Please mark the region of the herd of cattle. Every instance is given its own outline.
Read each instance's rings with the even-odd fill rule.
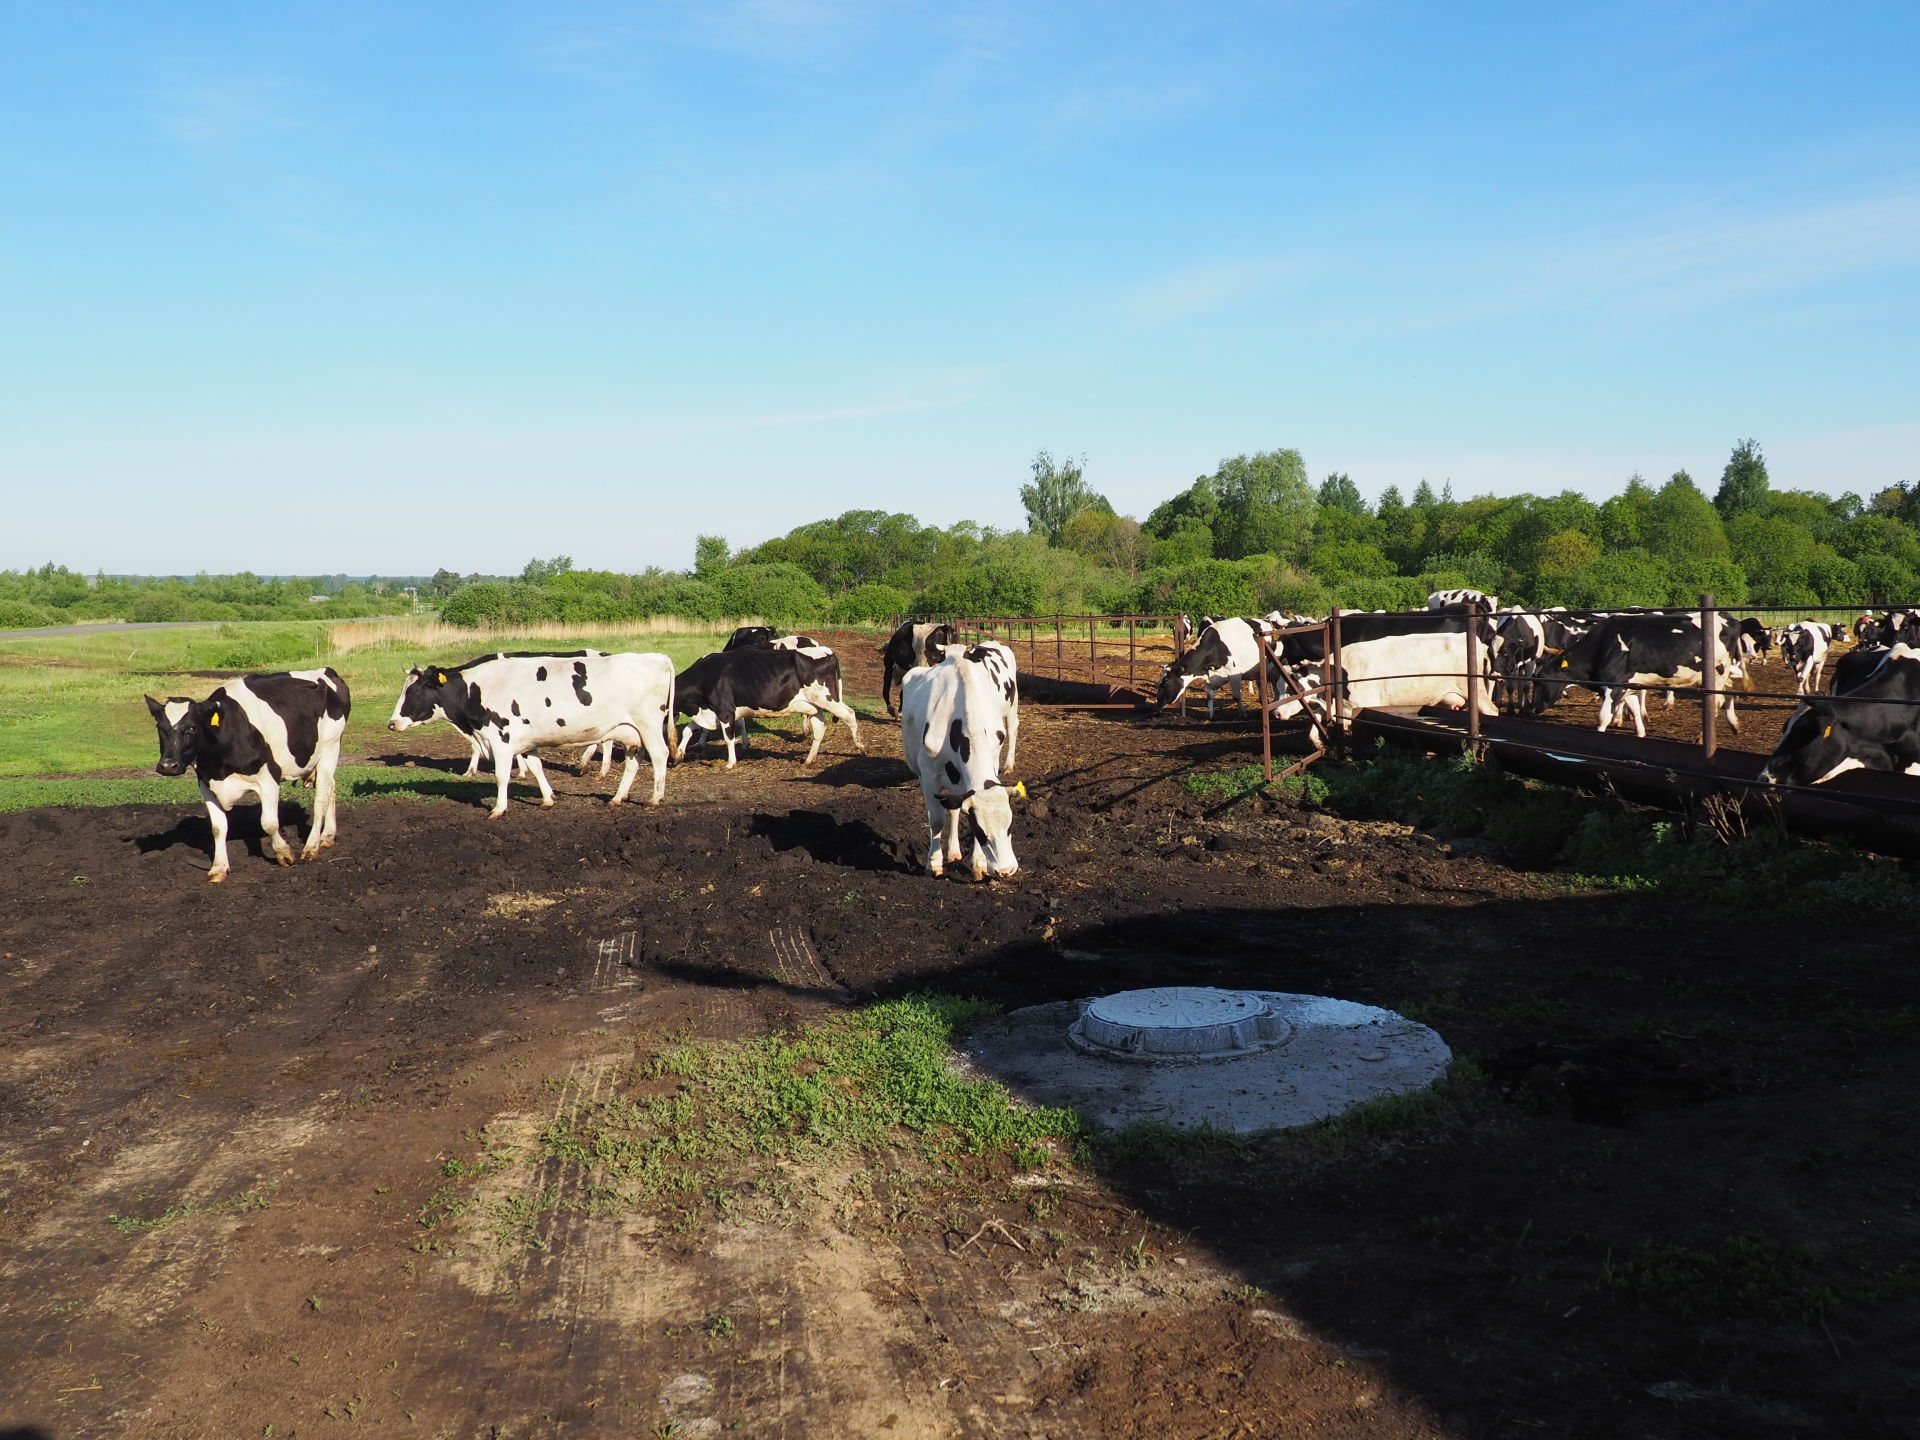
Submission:
[[[1779,649],[1803,698],[1761,774],[1769,783],[1818,784],[1853,769],[1920,773],[1920,609],[1862,615],[1851,630],[1807,619],[1771,631],[1757,619],[1717,615],[1710,644],[1699,614],[1669,611],[1500,610],[1494,597],[1469,589],[1431,594],[1426,611],[1346,613],[1340,617],[1338,661],[1330,661],[1325,621],[1276,612],[1261,617],[1202,620],[1196,641],[1162,674],[1155,699],[1162,708],[1179,703],[1196,684],[1205,692],[1211,718],[1218,689],[1230,688],[1238,705],[1247,686],[1261,683],[1262,650],[1267,654],[1265,680],[1274,719],[1305,715],[1315,727],[1345,726],[1365,708],[1475,707],[1483,715],[1545,712],[1577,686],[1598,696],[1600,731],[1625,717],[1644,739],[1646,696],[1660,690],[1671,707],[1675,689],[1711,687],[1716,711],[1737,731],[1736,702],[1754,661]],[[1820,694],[1822,674],[1837,645],[1850,637],[1853,647],[1835,664],[1830,692]],[[1183,616],[1175,624],[1177,638],[1192,629]]]
[[[1920,609],[1861,616],[1822,696],[1821,675],[1842,631],[1808,619],[1772,632],[1752,618],[1721,617],[1708,644],[1697,613],[1499,610],[1493,596],[1458,589],[1433,594],[1425,611],[1344,613],[1333,658],[1325,623],[1288,614],[1175,622],[1176,659],[1161,674],[1155,700],[1166,709],[1200,685],[1211,717],[1221,687],[1243,704],[1245,686],[1263,681],[1275,719],[1303,717],[1324,732],[1368,708],[1439,707],[1541,713],[1577,686],[1599,695],[1601,731],[1624,715],[1644,737],[1646,694],[1702,687],[1709,673],[1719,711],[1736,730],[1735,696],[1755,658],[1780,648],[1803,698],[1762,773],[1770,783],[1818,784],[1854,768],[1920,774]],[[388,723],[395,733],[444,719],[468,740],[470,776],[490,761],[497,784],[491,818],[504,814],[515,770],[534,779],[545,807],[554,803],[539,751],[578,744],[583,767],[597,754],[606,775],[616,742],[626,751],[613,805],[628,798],[644,751],[651,765],[651,804],[664,798],[669,755],[684,761],[697,734],[718,735],[733,769],[753,716],[802,715],[811,739],[804,764],[818,757],[827,715],[844,723],[855,750],[864,749],[834,651],[810,638],[753,625],[678,673],[661,653],[503,652],[409,671]],[[936,876],[963,858],[963,821],[971,817],[974,878],[1015,874],[1010,799],[1025,790],[1000,778],[1016,762],[1020,676],[1013,650],[995,641],[964,644],[948,625],[908,621],[884,647],[882,701],[899,718],[903,756],[923,791],[928,829],[927,871]],[[159,734],[161,775],[196,774],[213,833],[213,882],[229,874],[227,811],[246,796],[258,797],[268,848],[283,866],[295,857],[279,830],[278,785],[301,780],[315,789],[304,859],[335,842],[337,765],[351,702],[344,680],[328,669],[244,676],[199,699],[146,700]]]
[[[507,811],[510,779],[517,770],[537,782],[543,808],[555,803],[539,752],[546,747],[580,745],[583,766],[598,752],[604,776],[616,742],[625,749],[625,766],[610,803],[621,804],[634,786],[643,750],[652,766],[650,804],[664,799],[669,751],[683,761],[697,733],[718,735],[734,768],[752,716],[802,715],[812,739],[804,764],[818,757],[828,714],[846,725],[855,750],[863,750],[856,713],[844,703],[839,660],[831,649],[801,635],[779,636],[768,626],[737,629],[723,650],[700,657],[677,675],[669,657],[658,653],[499,652],[454,665],[410,669],[387,725],[395,733],[443,719],[466,737],[471,776],[488,760],[497,777],[492,819]],[[279,823],[279,785],[299,781],[314,789],[313,815],[301,859],[335,843],[338,757],[350,710],[348,687],[333,669],[251,675],[228,682],[203,700],[146,698],[158,731],[161,775],[195,773],[213,832],[213,882],[229,874],[227,814],[248,795],[258,799],[267,847],[282,866],[294,862]],[[946,626],[903,626],[887,649],[889,683],[899,662],[903,752],[926,797],[931,874],[962,859],[961,821],[972,816],[974,878],[1015,874],[1010,794],[999,773],[1014,763],[1018,729],[1018,676],[1012,651],[997,643],[954,645]],[[688,720],[675,745],[676,721]]]

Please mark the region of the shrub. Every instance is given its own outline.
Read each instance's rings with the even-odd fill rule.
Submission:
[[[907,613],[913,599],[908,593],[895,587],[879,583],[865,583],[833,597],[827,602],[825,618],[829,624],[843,625],[882,622]]]
[[[0,630],[36,628],[67,623],[66,619],[53,609],[25,601],[0,598]]]
[[[540,587],[519,583],[482,582],[464,587],[451,595],[442,607],[441,618],[444,623],[467,628],[529,624],[554,618],[554,606],[550,597]]]
[[[241,628],[234,625],[223,625],[219,632],[219,643],[214,662],[218,668],[251,671],[273,670],[309,658],[314,654],[315,640],[311,632],[302,627]]]

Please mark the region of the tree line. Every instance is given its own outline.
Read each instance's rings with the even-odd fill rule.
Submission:
[[[322,620],[405,613],[414,608],[414,594],[428,583],[421,577],[262,577],[247,571],[228,575],[163,576],[87,575],[50,563],[34,569],[0,572],[0,629],[22,629],[110,620],[142,622],[279,620]]]
[[[737,550],[719,535],[699,536],[690,570],[577,570],[568,556],[530,560],[518,576],[461,575],[446,569],[411,585],[451,623],[476,627],[558,621],[594,623],[665,614],[706,622],[753,615],[792,626],[877,623],[904,615],[1215,614],[1418,608],[1432,589],[1472,586],[1530,606],[1692,605],[1706,591],[1728,606],[1843,607],[1920,602],[1920,487],[1899,484],[1867,497],[1774,488],[1758,442],[1735,444],[1711,497],[1683,469],[1657,485],[1637,474],[1602,502],[1573,491],[1455,499],[1449,485],[1388,486],[1371,504],[1345,472],[1314,482],[1298,449],[1278,449],[1225,459],[1140,518],[1121,514],[1088,481],[1085,460],[1039,452],[1020,491],[1027,526],[1005,531],[965,521],[944,528],[884,510],[855,510]],[[324,591],[321,579],[274,581],[251,576],[146,579],[79,576],[53,567],[0,574],[0,627],[29,624],[15,604],[79,618],[239,619],[386,613],[407,607],[394,582],[355,582]]]
[[[1734,445],[1711,498],[1683,469],[1657,485],[1636,474],[1603,502],[1573,491],[1455,499],[1449,485],[1389,486],[1370,504],[1345,472],[1312,482],[1299,450],[1283,449],[1231,457],[1138,519],[1120,514],[1088,481],[1084,460],[1039,452],[1020,491],[1026,528],[1005,532],[966,521],[943,528],[883,510],[854,510],[736,551],[719,536],[700,536],[692,570],[627,574],[574,570],[566,559],[532,563],[518,580],[459,590],[446,602],[446,618],[463,624],[606,619],[664,612],[708,620],[753,614],[793,625],[870,623],[905,615],[1202,614],[1417,608],[1431,590],[1471,586],[1526,605],[1585,607],[1692,605],[1708,591],[1722,604],[1816,608],[1920,601],[1920,488],[1900,484],[1866,498],[1773,488],[1760,445],[1747,439]]]

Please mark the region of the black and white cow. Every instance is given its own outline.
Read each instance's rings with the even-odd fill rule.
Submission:
[[[1920,648],[1920,611],[1909,607],[1896,607],[1890,609],[1880,623],[1879,643],[1887,645],[1903,644],[1911,648]]]
[[[1427,598],[1427,609],[1438,610],[1459,606],[1484,614],[1494,614],[1499,608],[1497,598],[1479,590],[1468,588],[1457,588],[1431,592]]]
[[[1651,613],[1614,615],[1602,619],[1545,670],[1541,684],[1549,705],[1557,703],[1569,684],[1584,686],[1601,695],[1598,730],[1606,732],[1617,715],[1631,716],[1638,736],[1645,738],[1644,688],[1701,687],[1705,678],[1702,631],[1697,615]],[[1725,650],[1723,628],[1716,625],[1712,672],[1715,678],[1715,699],[1731,728],[1739,730],[1734,693],[1726,684],[1737,672],[1737,661]]]
[[[1857,651],[1836,665],[1833,697],[1808,696],[1789,719],[1776,747],[1760,774],[1768,784],[1816,785],[1856,769],[1920,775],[1920,653],[1904,644],[1874,651]]]
[[[204,700],[145,698],[157,726],[160,748],[157,773],[176,777],[193,768],[213,832],[212,882],[222,882],[229,873],[227,812],[249,793],[259,797],[262,827],[277,863],[292,865],[294,854],[280,832],[277,789],[283,781],[311,779],[314,789],[313,811],[301,858],[310,859],[334,842],[337,828],[336,769],[350,708],[349,688],[332,668],[325,669],[253,675],[227,682]]]
[[[1560,609],[1539,613],[1509,612],[1499,615],[1489,649],[1488,666],[1494,682],[1494,702],[1500,708],[1532,712],[1542,708],[1540,692],[1532,682],[1545,662],[1559,655],[1592,624],[1590,618]]]
[[[412,668],[390,718],[389,729],[398,733],[443,714],[456,728],[483,746],[496,771],[497,791],[491,819],[506,813],[514,758],[546,745],[617,740],[628,746],[622,777],[610,803],[622,804],[636,781],[641,747],[651,760],[653,779],[650,803],[658,804],[664,796],[674,697],[672,661],[658,653],[620,653],[567,659],[538,655],[491,657],[459,666]],[[542,807],[553,806],[553,793],[535,756],[529,767],[540,787]]]
[[[812,742],[803,764],[816,759],[826,729],[819,712],[826,711],[847,725],[856,750],[864,751],[855,713],[840,700],[841,682],[839,662],[829,649],[785,650],[752,648],[708,654],[692,663],[677,678],[676,712],[691,717],[679,739],[678,756],[684,759],[695,730],[717,731],[727,743],[727,769],[735,768],[742,733],[734,728],[753,715],[799,714],[805,717]]]
[[[910,672],[902,684],[900,728],[904,758],[921,785],[928,829],[927,873],[941,877],[947,864],[962,860],[962,818],[971,815],[974,837],[970,863],[974,880],[1010,877],[1019,870],[1011,835],[1012,797],[1025,794],[1024,786],[1007,787],[1000,778],[1000,755],[1015,733],[1018,690],[1004,666],[1012,657],[1003,645],[948,647],[938,665]]]
[[[767,647],[772,645],[778,632],[771,626],[760,625],[737,627],[723,647],[723,652],[744,648]]]
[[[1192,648],[1163,670],[1156,691],[1156,706],[1162,710],[1181,700],[1188,688],[1197,683],[1205,687],[1208,719],[1213,719],[1217,689],[1230,686],[1236,706],[1243,706],[1242,684],[1255,678],[1261,660],[1257,636],[1270,627],[1253,620],[1236,618],[1208,622]]]
[[[951,627],[941,623],[908,621],[897,628],[881,652],[883,663],[883,701],[890,717],[898,714],[892,695],[894,685],[914,669],[937,663],[945,648],[954,638]]]
[[[1783,627],[1781,646],[1783,657],[1794,672],[1797,692],[1803,695],[1817,692],[1829,649],[1835,637],[1835,627],[1821,622],[1803,620]]]
[[[1005,707],[1004,744],[999,764],[1001,770],[1010,770],[1016,762],[1019,725],[1019,690],[1017,657],[1011,647],[999,641],[981,641],[969,646],[950,645],[941,652],[943,659],[960,653],[970,662],[983,667],[987,678],[1001,693]]]
[[[1474,702],[1482,715],[1495,715],[1485,675],[1493,628],[1487,615],[1458,610],[1342,614],[1341,621],[1341,664],[1338,676],[1327,674],[1327,633],[1317,630],[1281,635],[1276,644],[1276,664],[1310,692],[1306,703],[1289,691],[1273,707],[1274,717],[1287,720],[1309,709],[1323,723],[1329,717],[1346,726],[1362,708],[1462,708]],[[1478,627],[1480,674],[1469,675],[1467,625]]]
[[[1876,616],[1870,612],[1864,612],[1852,623],[1851,632],[1855,643],[1859,645],[1876,645],[1881,643],[1880,623]]]
[[[472,665],[486,659],[518,659],[539,657],[565,661],[608,653],[592,649],[583,649],[567,652],[494,652],[488,656],[479,656],[465,664]],[[603,778],[608,772],[614,751],[614,742],[606,741],[584,747],[575,763],[577,772],[583,774],[596,754],[600,763],[599,773]],[[475,735],[465,735],[469,748],[469,762],[462,776],[471,777],[479,774],[487,754],[486,748]],[[528,752],[516,756],[514,760],[515,774],[521,778],[530,778],[542,763],[538,753]],[[438,709],[427,723],[448,718]]]

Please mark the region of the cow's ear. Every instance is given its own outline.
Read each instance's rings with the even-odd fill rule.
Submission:
[[[150,712],[156,719],[164,714],[164,706],[151,696],[142,696]]]

